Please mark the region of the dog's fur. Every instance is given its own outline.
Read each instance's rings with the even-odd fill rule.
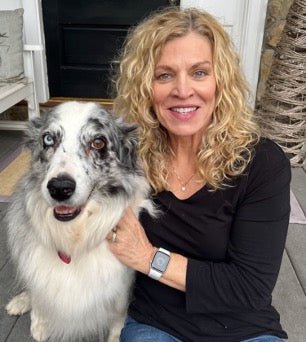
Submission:
[[[152,203],[147,199],[149,187],[136,161],[136,127],[114,118],[101,107],[93,103],[66,102],[56,107],[43,117],[30,122],[27,133],[26,144],[31,149],[32,157],[30,170],[22,180],[14,196],[8,212],[8,234],[9,246],[13,259],[17,265],[18,274],[25,288],[24,292],[12,299],[7,308],[8,314],[19,315],[31,309],[31,335],[38,341],[43,341],[49,338],[55,341],[76,341],[98,335],[100,341],[116,341],[124,321],[130,289],[133,279],[133,271],[119,262],[109,250],[106,236],[116,224],[128,206],[132,206],[137,215],[140,208],[145,208],[153,213]],[[61,260],[59,253],[63,255]]]

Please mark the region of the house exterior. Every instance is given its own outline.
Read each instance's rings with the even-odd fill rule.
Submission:
[[[183,8],[190,7],[196,7],[207,11],[216,16],[222,23],[231,35],[241,59],[241,65],[251,89],[253,97],[250,101],[254,105],[258,79],[262,44],[266,13],[268,0],[181,0],[179,5]],[[1,0],[0,10],[14,9],[20,7],[24,7],[24,39],[27,44],[45,46],[44,23],[41,0]],[[46,50],[35,52],[35,78],[38,97],[40,103],[48,101],[50,97],[48,81],[48,70],[47,65]]]

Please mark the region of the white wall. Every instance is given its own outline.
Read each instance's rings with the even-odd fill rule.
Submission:
[[[42,21],[41,0],[0,0],[0,10],[9,10],[19,8],[24,8],[24,43],[31,45],[42,45],[44,48],[44,37]],[[46,62],[45,49],[42,51],[35,51],[35,63],[34,61],[35,68],[35,81],[37,94],[39,103],[46,102],[49,98],[49,93],[47,77],[47,69]]]
[[[181,8],[192,7],[199,8],[205,10],[218,18],[230,34],[235,45],[238,53],[241,59],[241,66],[244,73],[249,84],[250,89],[252,93],[252,97],[250,100],[251,105],[254,106],[256,95],[260,63],[263,36],[264,32],[264,27],[268,0],[185,0],[181,0]]]
[[[0,0],[0,9],[3,10],[9,10],[14,9],[20,7],[22,7],[22,0]]]

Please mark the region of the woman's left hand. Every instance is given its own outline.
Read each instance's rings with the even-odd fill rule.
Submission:
[[[148,274],[150,262],[155,250],[155,249],[149,241],[142,226],[131,208],[129,207],[114,229],[106,236],[109,243],[109,248],[113,253],[122,263],[135,270]],[[115,236],[115,241],[112,240]]]

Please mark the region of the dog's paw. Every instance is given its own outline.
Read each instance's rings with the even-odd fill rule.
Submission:
[[[123,324],[120,320],[119,322],[117,322],[111,326],[108,337],[107,342],[119,342],[120,338],[121,331],[123,326]]]
[[[46,329],[46,325],[44,320],[38,316],[32,311],[31,314],[31,334],[34,340],[38,342],[42,342],[47,340],[49,336],[48,335]]]
[[[113,335],[112,333],[112,335],[108,337],[107,342],[119,342],[120,336],[120,334]]]
[[[40,323],[33,325],[31,325],[31,334],[34,340],[38,342],[43,342],[47,340],[48,339],[48,335],[46,333],[44,326],[44,324],[38,324]]]
[[[6,310],[9,315],[21,315],[27,312],[31,309],[31,302],[29,294],[27,292],[23,292],[13,298],[6,306]]]

